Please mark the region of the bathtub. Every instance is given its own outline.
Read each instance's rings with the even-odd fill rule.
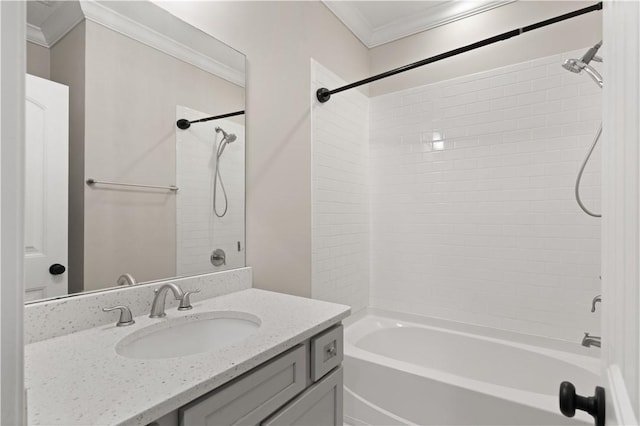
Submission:
[[[458,323],[436,322],[417,317],[408,321],[406,315],[371,310],[349,321],[345,330],[344,391],[345,423],[353,425],[564,425],[593,424],[592,418],[581,411],[572,419],[561,416],[558,407],[558,389],[561,381],[568,380],[574,383],[579,394],[591,395],[599,380],[599,359],[579,352],[583,349],[576,344],[572,352],[554,347],[554,341],[523,335],[518,339],[506,339],[516,334],[470,326],[471,332]],[[555,346],[569,345],[558,341]]]

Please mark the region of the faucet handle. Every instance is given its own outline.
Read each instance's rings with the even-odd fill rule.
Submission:
[[[190,295],[195,293],[199,293],[201,291],[198,289],[191,291],[186,291],[183,296],[180,300],[180,304],[179,305],[178,310],[182,311],[184,310],[188,310],[192,309],[192,306],[190,300]]]
[[[596,303],[601,302],[602,302],[602,296],[600,295],[598,295],[593,298],[592,303],[591,311],[593,314],[596,310]]]
[[[121,305],[117,306],[105,308],[102,309],[103,312],[109,312],[115,310],[120,310],[120,316],[118,322],[115,324],[118,326],[128,326],[134,324],[135,322],[132,317],[130,309],[126,306]]]

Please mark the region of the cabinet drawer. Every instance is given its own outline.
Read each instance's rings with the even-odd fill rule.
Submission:
[[[306,348],[303,344],[278,357],[279,358],[250,372],[229,384],[202,397],[180,409],[180,426],[227,425],[257,425],[262,420],[306,388],[307,363]]]
[[[316,383],[309,388],[304,393],[261,424],[261,426],[293,426],[297,425],[312,426],[343,426],[343,368],[339,367],[320,381]]]
[[[311,340],[311,378],[314,383],[342,362],[343,358],[343,325],[338,325],[318,335],[314,336]]]

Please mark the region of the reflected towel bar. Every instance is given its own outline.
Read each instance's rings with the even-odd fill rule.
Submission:
[[[151,188],[158,189],[166,189],[172,191],[178,191],[178,187],[173,185],[169,186],[150,185],[142,184],[123,183],[104,181],[99,181],[92,178],[86,179],[86,184],[90,186],[97,184],[111,185],[133,187]]]

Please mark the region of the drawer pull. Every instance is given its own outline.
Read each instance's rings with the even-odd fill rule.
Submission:
[[[325,346],[325,357],[324,361],[326,361],[331,358],[335,357],[337,354],[337,349],[336,342],[335,340]]]
[[[337,325],[311,338],[311,378],[313,382],[317,381],[341,363],[343,358],[343,326]]]

